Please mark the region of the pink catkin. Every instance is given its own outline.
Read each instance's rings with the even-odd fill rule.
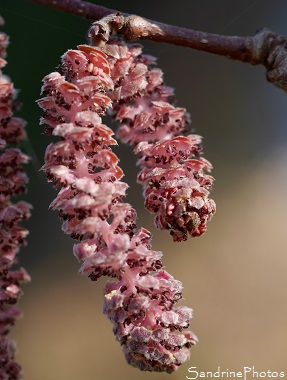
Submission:
[[[16,107],[14,100],[16,96],[16,92],[9,78],[0,71],[0,290],[0,379],[15,380],[22,378],[21,368],[14,360],[14,356],[16,347],[14,342],[7,337],[11,327],[21,315],[21,311],[15,305],[22,293],[21,288],[21,284],[30,280],[29,274],[22,268],[16,269],[11,268],[18,263],[16,255],[22,245],[26,245],[25,239],[28,233],[28,231],[20,226],[19,221],[30,218],[30,213],[31,205],[23,201],[19,201],[13,204],[11,200],[12,196],[21,194],[26,191],[27,177],[23,170],[23,164],[27,163],[28,157],[18,149],[13,147],[8,146],[18,144],[25,138],[25,133],[24,128],[26,124],[24,120],[13,116],[13,112]],[[6,49],[8,44],[8,38],[6,34],[0,32],[0,69],[5,66]]]
[[[138,182],[144,186],[145,206],[150,212],[155,214],[155,225],[161,230],[166,229],[170,231],[174,241],[182,241],[187,239],[188,235],[199,236],[205,232],[207,223],[215,212],[215,202],[208,197],[213,183],[213,177],[207,174],[212,168],[211,164],[201,156],[201,136],[190,134],[189,117],[184,108],[175,107],[173,103],[173,89],[164,85],[161,70],[153,67],[156,61],[154,57],[142,54],[142,47],[137,44],[127,44],[119,39],[113,39],[102,50],[106,52],[111,69],[111,76],[115,84],[115,88],[111,96],[113,103],[113,113],[115,118],[121,122],[116,135],[124,142],[135,146],[134,150],[138,157],[141,170],[138,176]]]
[[[121,181],[123,173],[118,164],[118,159],[111,149],[110,145],[116,145],[111,129],[102,124],[101,117],[112,105],[110,98],[114,87],[106,54],[99,50],[82,44],[77,50],[70,50],[62,56],[59,72],[55,72],[45,77],[42,92],[46,96],[38,101],[44,111],[42,122],[47,124],[46,133],[61,137],[60,141],[49,145],[46,152],[44,169],[50,181],[54,181],[55,185],[62,188],[51,206],[64,219],[63,230],[72,237],[81,241],[74,246],[74,254],[82,262],[81,271],[95,281],[102,276],[111,276],[104,289],[104,312],[113,324],[113,331],[117,339],[121,344],[128,363],[142,370],[172,372],[190,357],[189,348],[198,341],[194,334],[187,330],[192,313],[188,307],[175,305],[181,299],[182,285],[162,268],[162,253],[151,249],[151,236],[148,230],[136,228],[136,212],[130,205],[124,202],[127,184]]]

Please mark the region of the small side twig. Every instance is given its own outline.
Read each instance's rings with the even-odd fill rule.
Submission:
[[[164,42],[186,47],[219,55],[232,59],[237,60],[255,65],[261,64],[265,66],[267,80],[287,92],[287,38],[277,34],[267,29],[262,29],[253,36],[226,36],[197,31],[146,19],[139,16],[123,13],[84,1],[78,0],[32,0],[35,2],[89,19],[97,21],[92,26],[89,32],[90,37],[94,45],[98,45],[102,41],[106,42],[111,32],[116,32],[122,34],[128,40],[147,39],[159,42]]]

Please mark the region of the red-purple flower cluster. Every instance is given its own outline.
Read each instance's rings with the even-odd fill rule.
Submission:
[[[82,44],[77,50],[70,50],[63,55],[58,71],[45,77],[42,91],[45,97],[39,100],[39,105],[45,110],[41,123],[47,123],[46,133],[61,137],[60,141],[49,145],[46,152],[44,169],[50,181],[54,181],[55,185],[62,188],[51,206],[56,209],[64,220],[63,230],[73,238],[80,240],[74,247],[74,255],[83,262],[81,271],[93,280],[103,276],[111,277],[104,288],[104,312],[112,322],[114,334],[122,346],[128,362],[142,370],[172,372],[189,358],[189,347],[196,343],[197,339],[193,333],[184,330],[188,327],[192,309],[176,305],[181,298],[182,284],[162,269],[161,252],[153,251],[150,244],[151,235],[146,229],[136,229],[136,212],[130,205],[124,202],[127,184],[121,181],[123,173],[118,164],[118,159],[110,148],[117,143],[112,137],[113,133],[107,126],[102,124],[101,117],[112,105],[111,98],[115,97],[114,85],[106,55],[102,51]],[[142,75],[138,72],[135,79]]]
[[[138,177],[138,181],[143,184],[145,197],[145,206],[152,213],[156,213],[155,224],[160,229],[169,229],[174,241],[182,241],[187,239],[188,235],[198,236],[205,232],[206,224],[216,210],[215,202],[208,198],[214,180],[212,176],[205,174],[211,170],[212,166],[207,160],[200,156],[201,152],[201,137],[190,133],[189,116],[183,108],[175,107],[173,103],[173,89],[164,85],[161,70],[153,67],[155,63],[155,58],[147,55],[143,55],[141,46],[136,44],[129,45],[115,38],[102,48],[107,55],[115,88],[111,95],[113,102],[114,117],[121,122],[116,135],[124,142],[135,146],[134,151],[138,155],[141,171]]]
[[[14,101],[16,96],[16,92],[10,80],[7,76],[3,75],[1,70],[5,65],[6,48],[8,44],[8,37],[4,33],[0,33],[0,378],[4,380],[12,379],[16,380],[21,378],[21,367],[14,361],[15,345],[7,336],[11,327],[20,316],[21,312],[19,308],[15,306],[22,293],[21,288],[21,284],[30,280],[29,276],[23,268],[13,269],[13,266],[18,262],[16,255],[22,245],[26,244],[25,238],[29,232],[18,224],[19,222],[30,217],[30,213],[31,205],[23,201],[12,203],[11,197],[23,193],[26,189],[27,177],[23,169],[23,164],[27,163],[28,157],[16,148],[8,146],[18,144],[25,138],[24,128],[26,123],[23,119],[13,116],[13,112],[17,107]]]

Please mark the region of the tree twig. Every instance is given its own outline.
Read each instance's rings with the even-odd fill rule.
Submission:
[[[267,80],[283,90],[287,91],[287,39],[267,29],[263,29],[253,36],[240,37],[238,36],[226,36],[202,32],[166,24],[146,19],[139,16],[123,13],[84,1],[78,0],[31,0],[35,2],[92,20],[96,20],[90,29],[89,34],[93,44],[98,44],[102,41],[106,41],[111,33],[117,32],[123,35],[127,40],[146,39],[173,44],[224,56],[228,58],[245,62],[250,63],[254,65],[261,64],[265,66],[267,70],[266,74]]]

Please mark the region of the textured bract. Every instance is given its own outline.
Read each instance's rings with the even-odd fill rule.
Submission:
[[[80,241],[74,246],[74,255],[82,261],[81,272],[96,281],[100,276],[111,276],[104,289],[104,312],[112,322],[114,334],[122,346],[127,360],[130,364],[142,370],[172,372],[189,358],[189,347],[196,343],[197,339],[192,333],[184,330],[188,328],[192,310],[183,306],[175,307],[181,297],[182,285],[162,268],[161,252],[153,251],[150,244],[151,236],[146,229],[136,229],[136,213],[132,206],[124,202],[127,185],[121,181],[123,173],[118,164],[118,159],[110,148],[117,143],[112,136],[114,132],[102,123],[100,115],[104,115],[107,109],[111,107],[116,94],[106,55],[102,51],[82,44],[77,50],[70,50],[62,56],[59,72],[55,72],[45,77],[42,92],[46,96],[38,101],[44,111],[42,122],[47,124],[46,133],[61,137],[59,141],[49,145],[46,151],[44,168],[50,181],[62,189],[50,206],[59,212],[64,221],[63,230],[72,237]],[[139,87],[142,79],[141,68],[133,73],[135,80],[139,76]],[[133,91],[126,89],[127,94]]]

